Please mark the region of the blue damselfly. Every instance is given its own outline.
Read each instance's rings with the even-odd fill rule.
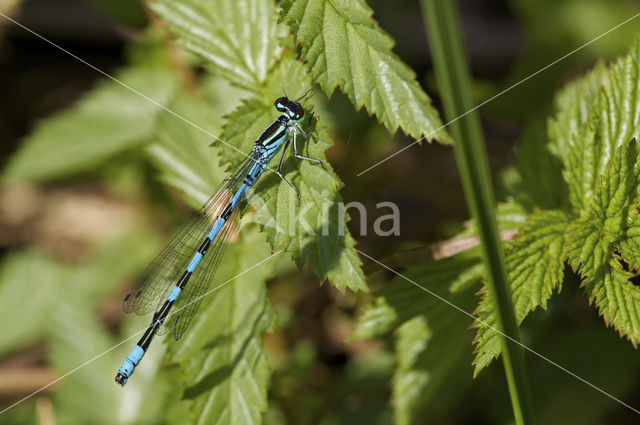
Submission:
[[[114,381],[123,386],[141,360],[155,335],[165,333],[172,329],[174,339],[180,339],[200,306],[202,298],[210,284],[237,222],[242,203],[248,191],[256,182],[282,147],[284,148],[275,172],[295,193],[299,201],[299,194],[280,172],[286,151],[291,141],[293,154],[296,158],[308,160],[324,166],[320,160],[298,155],[296,141],[297,132],[307,139],[310,135],[301,129],[300,124],[304,117],[304,109],[299,102],[308,92],[296,101],[283,97],[278,98],[274,104],[276,110],[282,113],[257,139],[249,155],[231,172],[201,209],[200,213],[183,227],[138,278],[124,299],[123,306],[126,313],[146,314],[154,310],[153,320],[117,373]],[[176,312],[169,314],[175,304]]]

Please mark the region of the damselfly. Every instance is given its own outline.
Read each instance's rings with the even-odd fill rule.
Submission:
[[[256,141],[250,154],[232,171],[201,209],[199,215],[186,224],[138,278],[124,299],[123,306],[126,313],[145,314],[154,311],[152,322],[118,371],[114,381],[123,386],[141,360],[155,335],[164,333],[172,329],[174,339],[180,339],[200,306],[203,296],[210,284],[223,255],[229,239],[237,222],[241,203],[250,189],[267,168],[269,163],[284,145],[276,173],[299,197],[298,193],[280,172],[286,151],[291,141],[293,155],[297,158],[311,161],[324,166],[320,160],[298,155],[295,134],[300,133],[306,140],[310,135],[301,129],[300,124],[304,117],[304,110],[299,102],[307,93],[295,101],[282,96],[274,102],[275,109],[283,114],[268,126]],[[175,305],[177,310],[170,315],[171,308]]]

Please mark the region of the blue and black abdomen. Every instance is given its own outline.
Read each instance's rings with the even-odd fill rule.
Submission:
[[[185,225],[182,229],[144,271],[124,299],[124,311],[144,314],[154,310],[153,320],[138,343],[126,359],[115,378],[117,383],[124,385],[144,355],[155,335],[173,328],[173,336],[177,340],[182,336],[197,311],[223,255],[229,240],[234,231],[242,200],[267,167],[269,163],[287,141],[290,132],[298,128],[296,123],[303,119],[304,111],[299,103],[285,98],[278,98],[273,105],[283,114],[264,130],[255,143],[251,153],[222,183],[213,196],[203,207],[199,215]],[[276,173],[293,189],[280,173],[283,155]]]

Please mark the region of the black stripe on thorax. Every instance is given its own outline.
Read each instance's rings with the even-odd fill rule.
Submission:
[[[267,148],[271,146],[271,145],[285,136],[286,132],[286,128],[280,132],[275,135],[269,142],[264,145]]]
[[[265,129],[256,142],[256,144],[267,146],[270,142],[266,145],[265,142],[270,139],[275,140],[282,136],[281,134],[278,134],[279,137],[274,137],[278,130],[282,128],[286,129],[286,126],[290,119],[285,115],[280,115],[270,126]]]

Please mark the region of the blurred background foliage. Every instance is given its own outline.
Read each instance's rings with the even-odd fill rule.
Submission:
[[[70,371],[145,327],[148,318],[123,317],[120,300],[129,284],[207,190],[222,177],[219,167],[207,167],[206,155],[179,157],[181,136],[188,140],[204,136],[170,120],[165,112],[123,88],[117,89],[102,75],[0,17],[0,154],[9,176],[0,188],[0,317],[4,324],[0,339],[0,410]],[[435,303],[429,317],[417,316],[393,336],[351,341],[356,319],[372,297],[339,291],[283,258],[261,271],[275,318],[263,340],[271,367],[265,424],[385,424],[395,419],[397,423],[462,424],[507,424],[512,416],[501,366],[495,362],[472,381],[472,330],[453,330],[445,344],[430,339],[456,312]],[[341,192],[344,202],[361,201],[369,212],[366,235],[357,219],[348,223],[363,252],[387,259],[399,250],[428,244],[454,236],[468,216],[451,148],[434,144],[416,147],[358,178],[356,174],[411,141],[400,132],[392,136],[364,111],[355,112],[347,97],[336,91],[330,100],[317,93],[313,100],[335,143],[326,155],[345,185]],[[0,11],[159,102],[172,101],[170,107],[216,134],[222,133],[222,116],[237,107],[245,92],[202,70],[200,60],[176,47],[157,20],[139,1],[125,0],[0,0]],[[637,13],[638,3],[630,0],[462,0],[459,5],[479,103]],[[157,343],[124,391],[113,383],[114,372],[135,341],[128,341],[0,416],[0,424],[185,423],[189,407],[175,390],[181,367],[164,364],[163,344]],[[640,406],[640,366],[636,350],[605,327],[578,288],[577,278],[567,272],[563,292],[552,299],[546,311],[534,311],[523,330],[523,342],[634,406]],[[511,165],[521,137],[535,137],[535,122],[548,114],[553,94],[568,81],[593,66],[598,58],[611,59],[626,52],[639,27],[631,22],[481,108],[494,181],[504,196],[513,188]],[[636,424],[635,414],[533,356],[528,361],[539,424]],[[439,106],[418,2],[369,0],[377,21],[396,40],[395,52],[416,71],[422,85]],[[401,235],[382,240],[371,232],[379,201],[394,201],[401,209]],[[411,395],[391,394],[391,381],[405,380],[409,392],[415,379],[443,382],[436,392],[423,395],[417,405],[402,405]],[[36,163],[28,163],[31,184],[20,180],[18,148],[25,137],[49,151]],[[162,161],[176,157],[205,174],[188,177],[167,171]],[[368,286],[374,291],[390,280],[392,276],[368,268]],[[185,200],[169,187],[186,179],[192,191]],[[217,275],[222,282],[242,269],[233,261]],[[442,348],[428,357],[418,355],[426,343]],[[169,344],[169,359],[177,359],[176,344]],[[250,228],[245,240],[263,241]],[[469,312],[474,300],[459,299]],[[394,345],[403,345],[402,355],[395,355]],[[40,121],[58,113],[45,127]],[[72,140],[57,135],[75,133]]]

